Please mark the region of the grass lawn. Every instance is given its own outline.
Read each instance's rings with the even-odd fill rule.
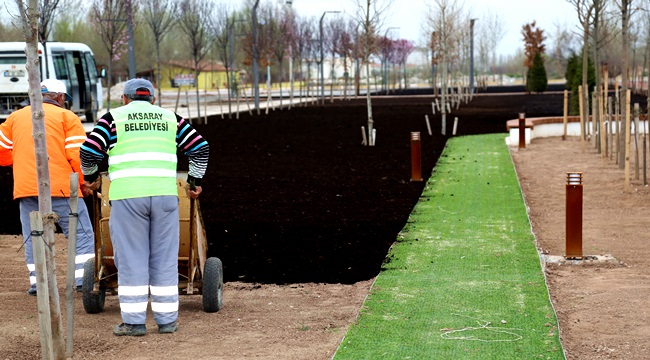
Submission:
[[[494,134],[451,138],[406,225],[391,249],[355,324],[351,327],[339,347],[334,359],[562,359],[564,354],[560,343],[556,316],[551,305],[519,185],[505,141],[506,134]]]

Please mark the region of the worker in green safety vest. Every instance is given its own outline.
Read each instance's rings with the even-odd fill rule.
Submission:
[[[85,178],[85,185],[93,191],[101,187],[98,166],[107,152],[109,165],[108,174],[111,181],[109,196],[111,211],[109,225],[115,264],[118,269],[118,292],[122,321],[113,331],[116,336],[139,336],[147,334],[145,323],[149,297],[153,314],[159,333],[174,333],[178,327],[178,263],[179,237],[178,192],[176,183],[177,149],[190,158],[187,183],[193,186],[187,189],[189,198],[197,198],[202,191],[202,179],[207,168],[209,149],[207,141],[184,119],[173,112],[154,105],[155,99],[153,85],[146,79],[132,79],[126,82],[122,98],[124,105],[102,116],[84,143],[81,148],[81,168]]]

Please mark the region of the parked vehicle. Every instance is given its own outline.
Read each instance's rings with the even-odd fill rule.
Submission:
[[[39,53],[41,80],[49,78],[58,79],[65,83],[69,94],[73,97],[72,101],[65,105],[72,111],[78,114],[83,122],[94,124],[97,119],[97,112],[102,106],[102,87],[100,79],[104,73],[98,74],[92,50],[87,45],[80,43],[48,42],[44,46],[39,43]],[[26,68],[25,42],[0,42],[0,96],[0,122],[8,117],[11,112],[29,104],[29,98],[28,93],[29,87]]]

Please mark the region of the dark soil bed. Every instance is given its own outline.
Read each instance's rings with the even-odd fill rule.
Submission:
[[[210,140],[211,161],[201,205],[208,235],[211,240],[210,252],[224,260],[226,279],[263,282],[337,282],[350,283],[371,278],[378,273],[388,249],[406,222],[421,193],[425,182],[411,182],[410,132],[420,131],[422,139],[422,174],[427,179],[444,147],[447,137],[441,135],[441,117],[431,115],[431,97],[381,97],[373,99],[373,115],[377,132],[376,147],[361,146],[361,126],[367,126],[367,112],[364,99],[271,112],[268,116],[241,116],[239,120],[212,119],[208,126],[198,126],[199,131]],[[505,132],[505,121],[516,117],[525,107],[529,116],[555,115],[561,110],[562,94],[541,95],[479,96],[448,116],[447,135],[451,134],[454,116],[459,118],[458,135]],[[425,114],[429,114],[433,136],[428,135]]]
[[[207,125],[196,125],[197,129],[211,144],[211,158],[200,202],[209,242],[209,253],[223,260],[225,281],[280,283],[314,282],[351,283],[371,278],[378,273],[388,249],[405,223],[422,190],[424,182],[411,182],[410,132],[420,131],[422,139],[422,175],[428,178],[452,130],[454,116],[459,118],[457,135],[506,132],[505,123],[524,110],[528,117],[559,115],[562,108],[562,93],[550,93],[541,95],[495,95],[475,96],[473,101],[448,115],[447,136],[441,134],[440,114],[432,115],[430,96],[375,97],[372,101],[377,140],[374,147],[361,146],[361,126],[367,126],[366,99],[351,100],[272,111],[267,115],[241,114],[239,119],[212,117]],[[9,168],[0,168],[0,233],[18,234],[20,230],[16,202],[11,199],[11,173]],[[429,114],[433,135],[428,135],[425,114]],[[187,166],[181,161],[180,170]]]

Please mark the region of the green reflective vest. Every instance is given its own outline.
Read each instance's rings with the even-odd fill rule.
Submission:
[[[178,195],[176,180],[176,168],[177,164],[176,145],[177,120],[173,112],[153,105],[145,101],[133,101],[126,105],[111,111],[115,124],[117,140],[115,146],[108,151],[109,159],[109,178],[111,182],[109,190],[109,199],[113,200],[166,195]]]

